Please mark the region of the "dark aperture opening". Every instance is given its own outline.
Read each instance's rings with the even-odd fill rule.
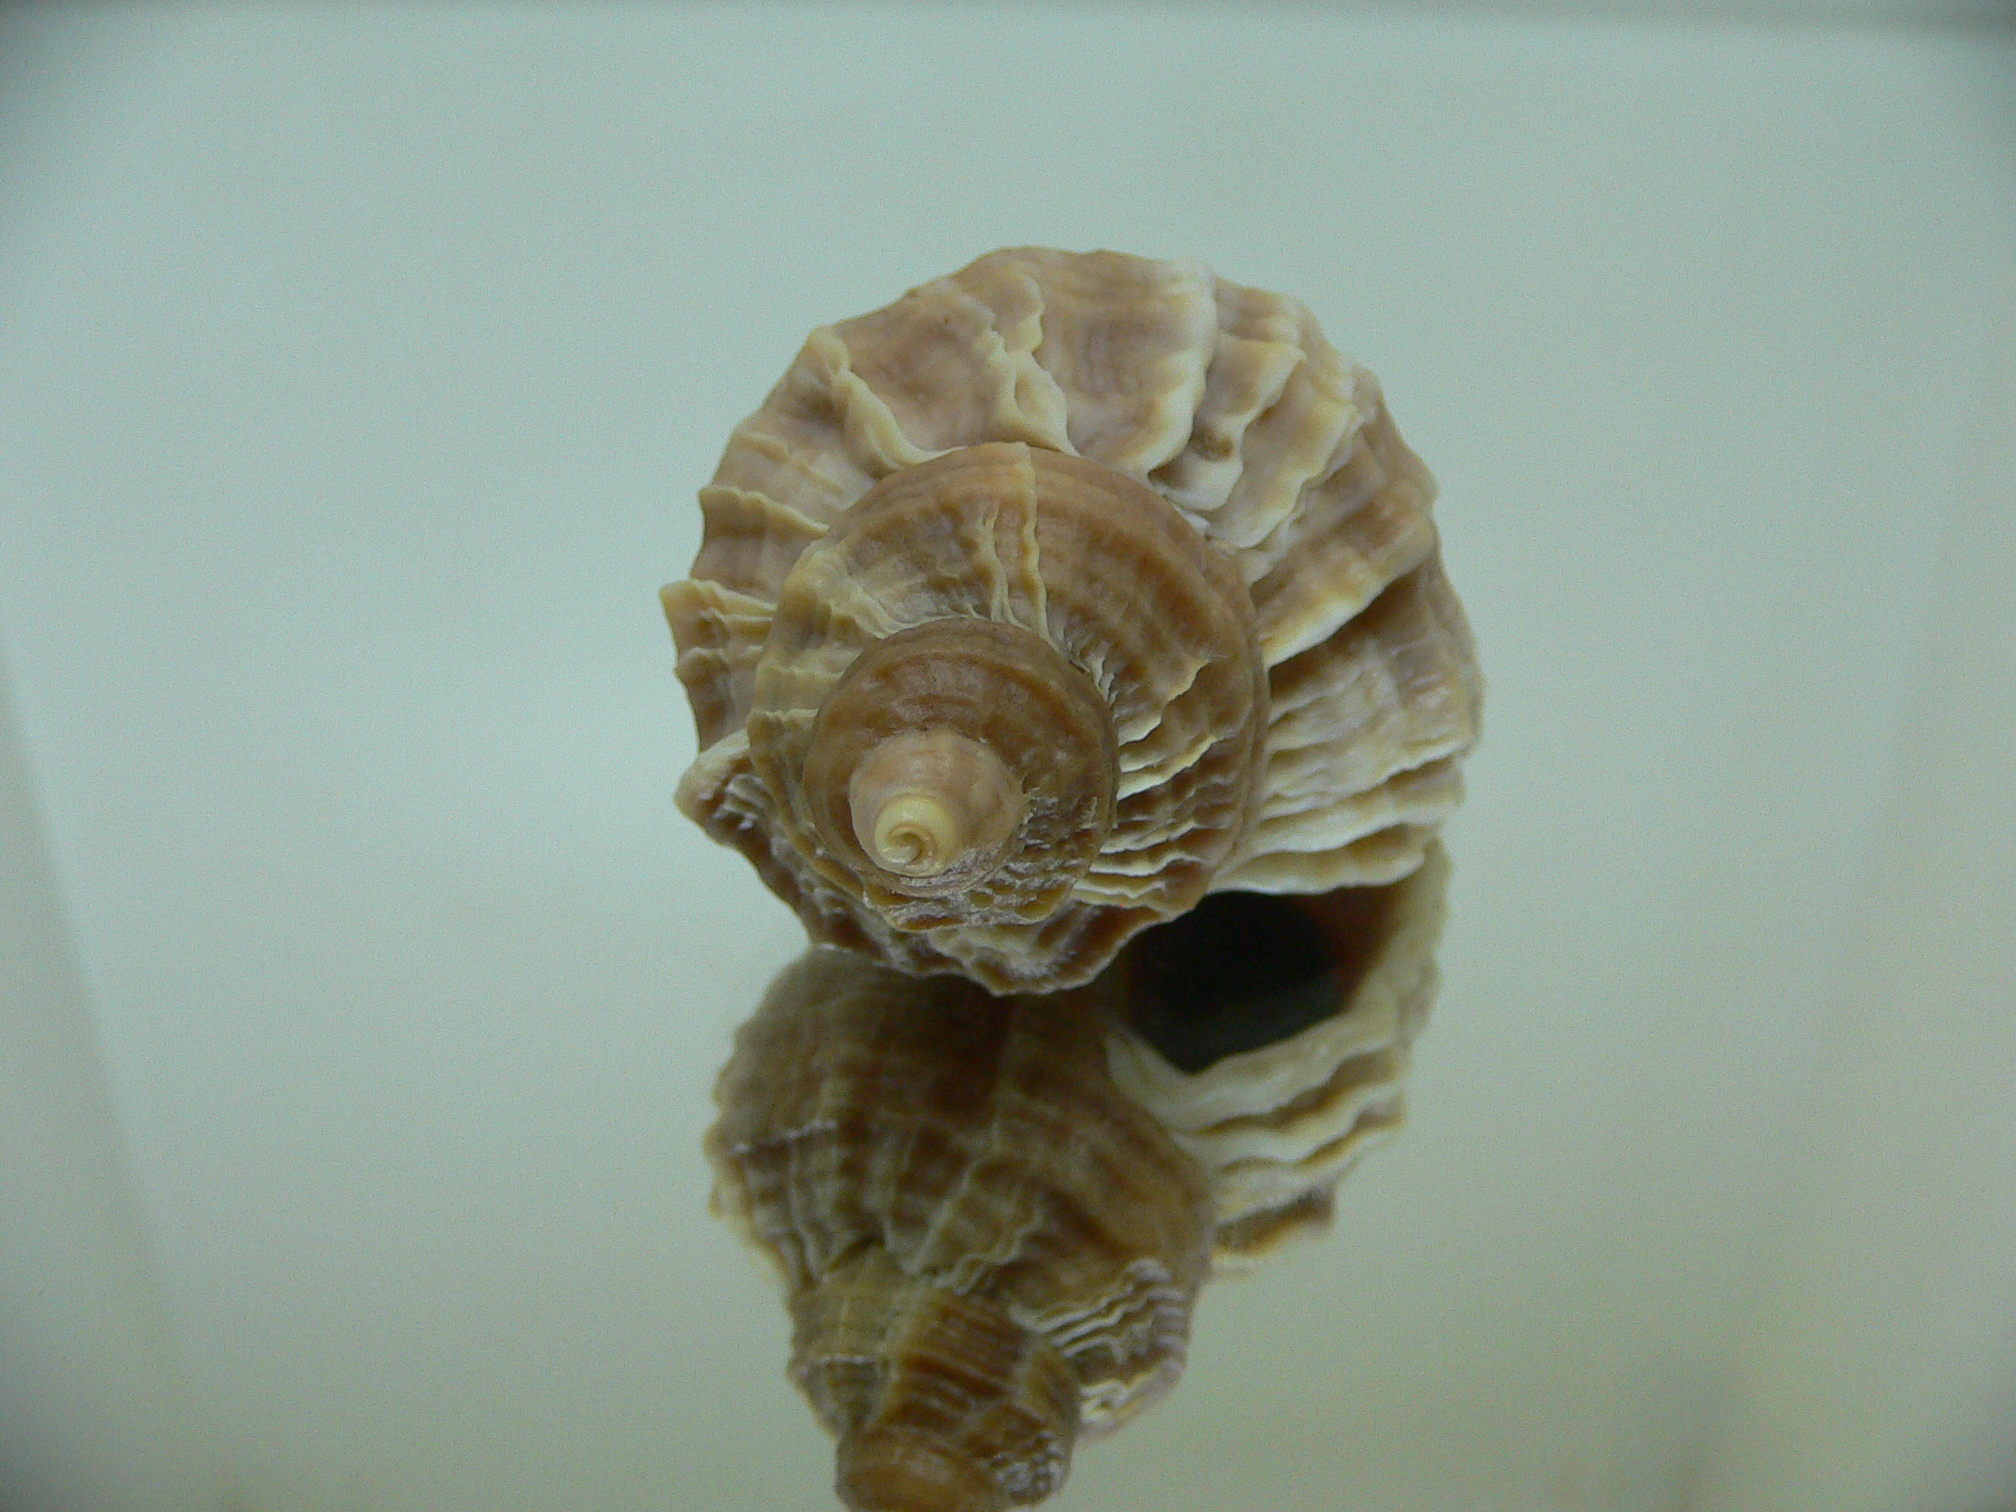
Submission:
[[[1140,934],[1127,951],[1127,1014],[1134,1028],[1177,1068],[1193,1075],[1228,1055],[1254,1050],[1290,1037],[1343,1008],[1386,934],[1394,886],[1342,888],[1324,895],[1291,897],[1235,892],[1209,895],[1187,915]]]

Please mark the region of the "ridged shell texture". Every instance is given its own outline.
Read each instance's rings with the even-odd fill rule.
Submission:
[[[717,838],[742,850],[818,941],[864,950],[907,972],[956,971],[996,992],[1054,990],[1090,982],[1138,930],[1183,914],[1214,890],[1310,893],[1393,881],[1414,870],[1461,792],[1457,760],[1477,736],[1481,688],[1468,627],[1438,563],[1430,475],[1398,437],[1371,374],[1337,356],[1298,301],[1220,280],[1195,264],[1021,248],[994,253],[871,314],[817,330],[759,410],[736,429],[702,502],[705,535],[690,576],[664,592],[701,751],[679,786],[680,806]]]
[[[1426,864],[1401,882],[1304,897],[1228,894],[1137,938],[1090,988],[998,999],[954,976],[916,978],[835,949],[813,949],[775,981],[716,1086],[721,1115],[706,1144],[716,1172],[716,1207],[782,1278],[795,1327],[791,1375],[838,1442],[838,1492],[853,1512],[983,1512],[1042,1499],[1063,1483],[1075,1440],[1109,1430],[1170,1389],[1182,1367],[1192,1307],[1207,1270],[1244,1270],[1285,1240],[1326,1226],[1337,1182],[1363,1151],[1398,1127],[1408,1050],[1432,999],[1447,864],[1432,846]]]
[[[716,1086],[721,1115],[706,1144],[717,1174],[716,1207],[781,1274],[795,1326],[791,1373],[839,1444],[839,1494],[855,1512],[982,1512],[1041,1499],[1062,1483],[1076,1438],[1109,1430],[1168,1389],[1181,1369],[1192,1301],[1207,1269],[1212,1220],[1206,1177],[1147,1112],[1116,1090],[1107,1071],[1100,1016],[1065,995],[998,999],[955,977],[917,979],[840,951],[815,949],[776,980]]]
[[[1113,1022],[1108,1041],[1109,1067],[1116,1085],[1155,1118],[1208,1175],[1214,1211],[1214,1267],[1220,1272],[1246,1269],[1287,1240],[1322,1231],[1331,1220],[1335,1187],[1362,1155],[1397,1133],[1404,1115],[1404,1077],[1438,985],[1435,951],[1443,924],[1449,866],[1439,844],[1431,844],[1424,865],[1397,883],[1303,896],[1220,895],[1184,918],[1140,936],[1101,984]]]

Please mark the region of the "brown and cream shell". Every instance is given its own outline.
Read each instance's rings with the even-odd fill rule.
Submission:
[[[1212,1222],[1206,1176],[1147,1112],[1117,1091],[1108,1073],[1100,1019],[1063,995],[995,998],[958,977],[914,978],[844,951],[816,948],[779,976],[716,1084],[721,1117],[707,1137],[717,1207],[782,1278],[795,1328],[790,1373],[838,1444],[838,1493],[854,1512],[985,1512],[1042,1499],[1062,1484],[1076,1440],[1110,1430],[1168,1390],[1182,1367],[1192,1304],[1207,1271]]]
[[[1477,737],[1480,688],[1468,626],[1439,566],[1429,473],[1398,438],[1372,375],[1337,356],[1297,301],[1230,283],[1188,263],[1023,248],[994,253],[873,313],[817,331],[759,410],[736,429],[702,502],[705,535],[690,576],[663,594],[701,747],[679,787],[680,806],[713,836],[742,850],[818,941],[866,951],[910,973],[957,971],[995,991],[1052,990],[1090,982],[1140,929],[1184,914],[1215,890],[1306,893],[1394,881],[1412,871],[1460,795],[1459,757]]]
[[[1445,914],[1449,864],[1438,842],[1430,844],[1423,865],[1398,882],[1311,895],[1217,894],[1184,918],[1139,935],[1098,985],[1110,1015],[1109,1069],[1116,1085],[1149,1112],[1206,1174],[1213,1203],[1215,1271],[1244,1270],[1289,1240],[1320,1232],[1330,1224],[1337,1184],[1362,1156],[1397,1133],[1404,1117],[1404,1086],[1414,1040],[1425,1022],[1439,983],[1435,954]]]
[[[1110,1431],[1171,1388],[1183,1366],[1192,1307],[1207,1271],[1243,1270],[1287,1239],[1327,1225],[1336,1184],[1361,1153],[1397,1128],[1409,1048],[1433,997],[1446,863],[1434,845],[1425,864],[1400,882],[1310,896],[1220,895],[1175,922],[1142,932],[1092,987],[998,998],[955,976],[911,977],[853,953],[817,947],[777,978],[716,1085],[721,1117],[707,1138],[719,1210],[782,1278],[795,1328],[790,1374],[838,1442],[838,1492],[853,1512],[982,1512],[1041,1499],[1063,1483],[1075,1441]]]

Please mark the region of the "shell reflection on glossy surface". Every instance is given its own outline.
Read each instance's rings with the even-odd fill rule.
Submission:
[[[818,940],[864,950],[909,972],[957,971],[995,991],[1050,990],[1089,982],[1139,930],[1184,914],[1215,889],[1313,893],[1404,877],[1461,795],[1457,759],[1476,737],[1480,691],[1468,629],[1438,564],[1430,475],[1395,432],[1372,375],[1337,356],[1298,301],[1229,283],[1192,264],[1022,248],[994,253],[875,312],[816,332],[760,409],[736,429],[702,503],[706,530],[689,578],[664,591],[701,750],[678,790],[684,812],[747,855]]]
[[[716,1206],[782,1277],[795,1327],[791,1375],[838,1442],[838,1491],[854,1512],[978,1512],[1041,1499],[1062,1484],[1075,1440],[1111,1429],[1171,1387],[1183,1364],[1191,1307],[1208,1268],[1242,1269],[1289,1237],[1327,1224],[1336,1183],[1365,1148],[1397,1127],[1408,1048],[1429,1007],[1448,865],[1432,845],[1425,864],[1400,882],[1303,897],[1227,894],[1136,938],[1093,986],[1054,994],[996,998],[956,976],[912,977],[842,950],[814,949],[777,978],[717,1083],[720,1118],[706,1143],[716,1174]]]
[[[792,1376],[838,1443],[838,1492],[855,1512],[980,1512],[1041,1499],[1062,1484],[1075,1439],[1111,1429],[1172,1386],[1183,1362],[1191,1305],[1207,1269],[1212,1217],[1204,1174],[1153,1119],[1112,1085],[1099,1017],[1065,995],[998,999],[955,977],[913,978],[839,950],[813,950],[781,975],[742,1031],[716,1088],[721,1117],[707,1139],[718,1209],[781,1274],[794,1324]]]

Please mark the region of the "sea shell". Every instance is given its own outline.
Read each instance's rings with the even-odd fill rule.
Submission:
[[[818,940],[864,950],[911,973],[957,971],[995,991],[1051,990],[1088,983],[1139,930],[1185,913],[1210,891],[1319,892],[1406,876],[1460,796],[1459,758],[1477,736],[1480,690],[1469,629],[1439,566],[1428,472],[1397,436],[1372,375],[1338,357],[1297,301],[1229,283],[1192,264],[1024,248],[994,253],[871,314],[817,330],[758,412],[737,427],[702,503],[705,533],[690,576],[663,594],[701,747],[677,795],[686,814],[747,855]]]
[[[721,1117],[706,1139],[716,1177],[715,1204],[782,1279],[795,1325],[791,1374],[838,1443],[839,1494],[855,1512],[973,1512],[1042,1499],[1062,1484],[1075,1440],[1109,1431],[1172,1387],[1182,1367],[1191,1311],[1206,1271],[1244,1270],[1289,1238],[1327,1226],[1336,1184],[1359,1155],[1398,1128],[1409,1047],[1431,1003],[1448,865],[1433,844],[1425,864],[1400,882],[1300,898],[1228,893],[1137,937],[1091,988],[998,998],[955,976],[915,978],[849,952],[816,947],[776,979],[716,1085]]]
[[[1107,1047],[1115,1084],[1148,1111],[1207,1173],[1214,1212],[1214,1270],[1243,1270],[1291,1239],[1321,1232],[1331,1222],[1336,1185],[1363,1154],[1397,1134],[1404,1115],[1404,1085],[1413,1041],[1424,1024],[1438,985],[1435,951],[1443,924],[1449,865],[1439,843],[1430,843],[1424,864],[1399,882],[1306,896],[1216,894],[1188,916],[1138,936],[1099,984],[1113,1018]]]
[[[716,1176],[715,1204],[782,1278],[795,1327],[790,1374],[838,1442],[838,1493],[854,1512],[983,1512],[1042,1499],[1062,1484],[1075,1440],[1110,1430],[1168,1390],[1182,1367],[1192,1302],[1207,1270],[1212,1217],[1203,1172],[1109,1078],[1100,1019],[1064,995],[997,999],[955,976],[917,979],[840,950],[815,949],[779,976],[716,1084],[721,1117],[706,1139]]]

